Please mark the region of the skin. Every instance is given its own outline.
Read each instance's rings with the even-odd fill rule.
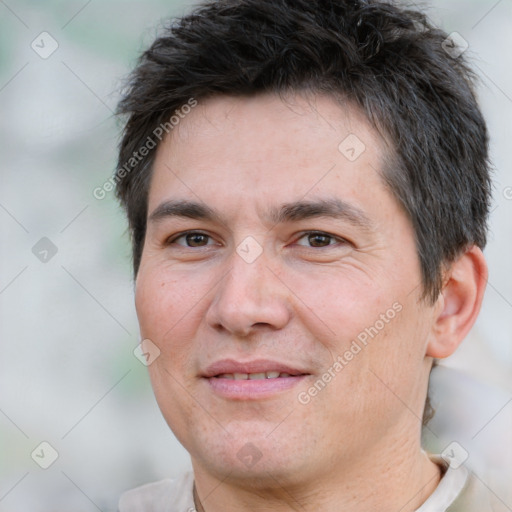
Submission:
[[[191,455],[197,491],[197,509],[209,511],[340,511],[412,511],[419,507],[436,488],[441,474],[420,447],[421,419],[433,357],[445,357],[454,351],[478,315],[487,273],[481,250],[472,247],[447,270],[443,292],[434,306],[422,301],[421,273],[411,223],[381,179],[387,145],[356,109],[326,96],[290,95],[286,101],[270,94],[247,98],[215,97],[199,103],[159,146],[150,188],[147,231],[136,287],[136,306],[142,338],[150,339],[162,353],[148,368],[156,398],[168,425]],[[224,357],[242,361],[265,358],[307,370],[309,375],[294,387],[263,399],[231,399],[218,395],[201,376],[208,365]],[[290,202],[340,199],[366,218],[365,224],[324,216],[276,222],[268,218],[269,210]],[[396,304],[402,309],[305,405],[298,400],[349,348],[356,337]],[[171,200],[199,201],[219,213],[220,221],[171,216],[150,220],[160,203]],[[347,159],[337,147],[352,132],[367,148],[354,162]],[[263,252],[249,264],[235,250],[249,235],[256,240]],[[249,466],[239,455],[249,444],[260,460]],[[206,236],[178,237],[187,230],[199,231]],[[310,231],[324,232],[322,237],[308,236]]]

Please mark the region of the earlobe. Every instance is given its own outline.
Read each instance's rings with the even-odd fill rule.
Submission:
[[[435,358],[446,358],[456,350],[475,322],[481,307],[488,276],[487,264],[480,248],[473,246],[452,263],[446,274],[443,288],[438,299],[436,315],[434,321],[432,334],[427,347],[426,355]]]

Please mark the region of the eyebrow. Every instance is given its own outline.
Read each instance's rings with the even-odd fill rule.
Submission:
[[[206,205],[198,202],[186,200],[169,200],[160,204],[151,214],[148,219],[149,222],[154,223],[158,223],[166,218],[177,217],[215,221],[222,223],[222,220],[218,214],[212,209]]]
[[[320,217],[327,217],[344,220],[358,227],[370,230],[374,224],[371,221],[361,209],[338,198],[330,198],[310,201],[300,201],[283,204],[280,208],[272,209],[269,215],[269,220],[276,224],[284,222],[294,222]]]
[[[373,223],[361,209],[338,198],[330,198],[310,201],[298,201],[284,204],[279,207],[271,208],[266,217],[270,223],[277,224],[287,222],[296,222],[313,218],[326,217],[347,221],[357,227],[370,231],[373,227]],[[213,209],[203,203],[186,200],[169,200],[161,203],[149,216],[148,223],[158,223],[166,218],[179,217],[216,222],[223,224],[227,224],[220,214]]]

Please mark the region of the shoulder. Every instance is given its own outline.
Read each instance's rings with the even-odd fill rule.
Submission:
[[[482,478],[470,470],[468,479],[464,488],[452,505],[448,508],[447,512],[490,512],[507,511],[512,510],[506,505],[512,503],[510,491],[501,485],[497,485],[489,479],[487,474]]]
[[[187,472],[174,479],[168,479],[146,484],[123,493],[120,498],[118,508],[118,512],[186,512],[194,509],[193,495],[192,491],[194,478],[192,472]]]
[[[456,459],[445,461],[440,455],[429,455],[430,459],[439,465],[443,473],[440,483],[434,492],[416,512],[486,512],[511,511],[506,505],[510,498],[509,493],[498,479],[493,480],[488,472],[478,475],[470,468],[463,464],[458,463]],[[503,476],[497,473],[498,478]]]

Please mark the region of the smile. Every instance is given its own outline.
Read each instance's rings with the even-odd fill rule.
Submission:
[[[256,380],[269,379],[284,378],[291,377],[289,373],[274,371],[267,371],[269,372],[257,373],[228,373],[220,374],[214,378],[237,380]]]
[[[300,364],[293,366],[276,360],[264,359],[259,359],[247,361],[238,361],[234,359],[221,359],[210,365],[203,371],[201,376],[208,385],[209,391],[222,398],[234,400],[259,400],[276,396],[280,393],[289,390],[297,385],[310,374],[304,365]]]
[[[291,375],[287,373],[275,372],[248,373],[222,374],[203,379],[208,385],[209,391],[220,397],[230,400],[242,401],[259,400],[275,397],[284,392],[293,388],[309,376],[308,374]]]

